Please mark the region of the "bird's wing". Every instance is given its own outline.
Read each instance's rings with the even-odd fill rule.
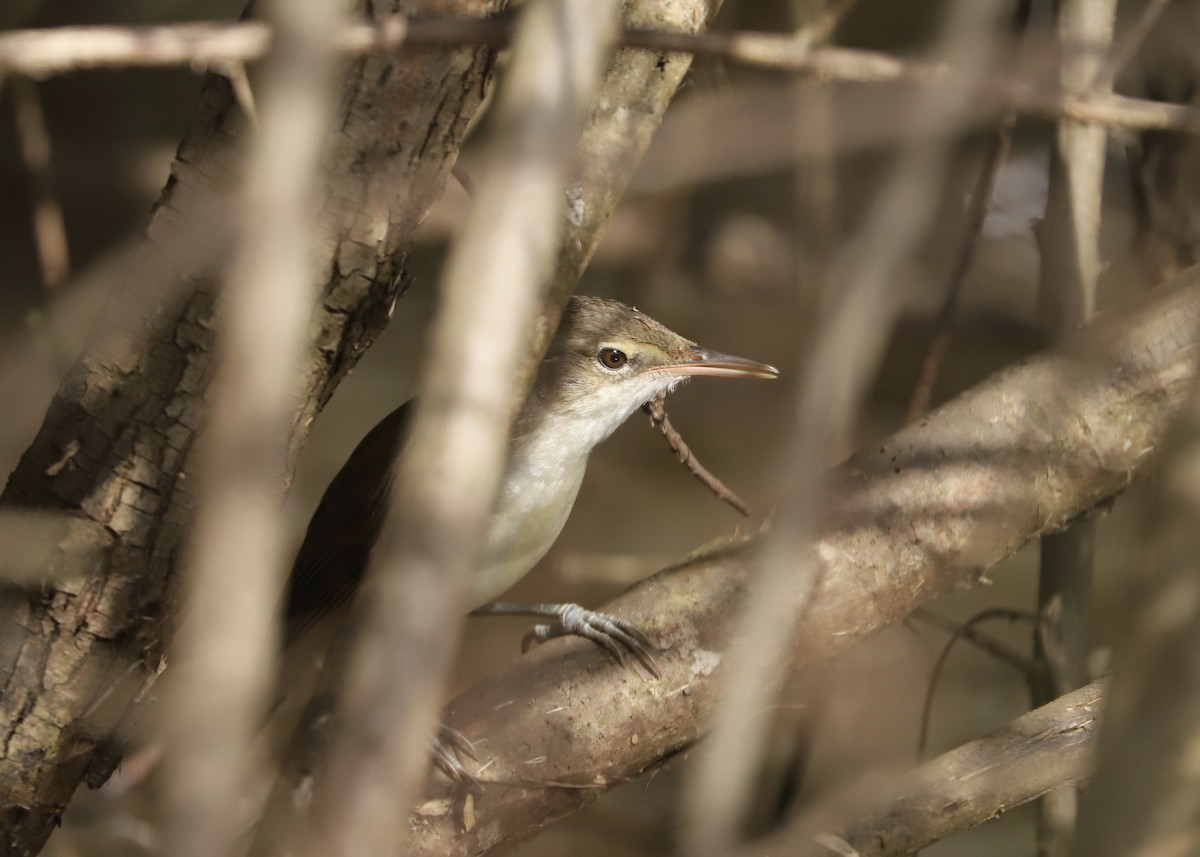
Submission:
[[[285,646],[290,645],[326,616],[349,601],[356,592],[362,580],[370,553],[377,540],[387,511],[394,461],[405,437],[410,409],[407,402],[381,420],[360,442],[327,488],[310,522],[291,571],[285,596]]]

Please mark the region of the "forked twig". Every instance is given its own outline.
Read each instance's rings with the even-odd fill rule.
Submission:
[[[753,514],[748,504],[703,466],[671,423],[665,411],[665,392],[641,407],[649,415],[652,426],[660,430],[678,459],[685,467],[717,497],[731,506],[744,516],[749,517]]]
[[[923,704],[918,745],[918,756],[922,758],[926,749],[934,695],[941,672],[956,642],[961,639],[967,639],[995,655],[1001,660],[1025,671],[1026,675],[1032,674],[1039,666],[1030,660],[1013,657],[1011,653],[1000,654],[1004,650],[991,641],[974,631],[974,626],[988,620],[1005,619],[1011,622],[1024,621],[1036,624],[1036,617],[1029,612],[1004,608],[992,608],[976,614],[956,629],[941,651],[932,671]],[[913,616],[929,622],[936,614],[922,610],[919,617],[915,610]]]

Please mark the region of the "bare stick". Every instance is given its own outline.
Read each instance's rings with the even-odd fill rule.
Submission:
[[[221,71],[230,81],[237,102],[250,121],[252,126],[257,126],[259,121],[257,106],[245,64],[244,62],[233,61],[221,64]]]
[[[921,622],[944,631],[973,645],[1025,674],[1029,673],[1035,668],[1032,660],[993,638],[977,631],[972,624],[959,622],[944,616],[930,609],[918,608],[907,618],[912,621]],[[1009,611],[1002,616],[1015,621],[1027,615],[1032,622],[1032,615],[1018,611]]]
[[[1092,89],[1097,95],[1104,96],[1111,92],[1119,74],[1137,54],[1156,23],[1172,0],[1147,0],[1133,25],[1115,41],[1112,48],[1093,78]]]
[[[967,219],[967,232],[949,277],[945,293],[934,323],[934,331],[918,370],[917,379],[905,413],[905,421],[912,421],[928,410],[942,361],[952,340],[963,288],[977,249],[999,174],[1008,156],[1017,113],[1009,108],[1001,116],[980,169],[980,174],[969,204]],[[1023,0],[1015,11],[1013,28],[1020,36],[1026,30],[1031,2]]]
[[[912,854],[952,834],[979,825],[1056,787],[1081,781],[1091,774],[1106,691],[1102,683],[1096,682],[1021,717],[994,733],[963,745],[901,775],[876,781],[856,794],[834,798],[799,819],[787,830],[758,843],[740,855],[787,854],[791,857],[831,857],[837,853],[865,857],[889,857]]]
[[[29,177],[33,204],[32,219],[33,233],[44,286],[49,290],[57,286],[69,275],[69,255],[65,224],[55,187],[50,138],[43,109],[34,82],[15,77],[10,83],[13,99],[16,129],[22,158]]]
[[[258,22],[186,24],[154,27],[73,27],[0,33],[0,75],[17,74],[39,77],[94,67],[181,65],[252,61],[262,56],[270,42],[270,30]],[[950,70],[940,63],[900,58],[879,52],[833,47],[813,48],[810,34],[668,32],[649,29],[628,29],[619,38],[623,46],[718,56],[748,66],[813,75],[825,81],[876,83],[894,81],[925,83],[943,76]],[[1112,95],[1060,93],[1032,84],[1019,75],[1012,79],[979,83],[976,94],[1017,110],[1054,119],[1067,118],[1105,125],[1200,133],[1200,112],[1185,106]],[[488,19],[411,19],[393,15],[375,24],[350,24],[335,36],[340,51],[354,55],[392,52],[402,44],[447,46],[472,44],[505,45],[511,36],[509,21]]]
[[[703,484],[717,497],[731,506],[744,516],[748,517],[752,515],[752,510],[742,499],[702,465],[678,432],[670,422],[665,410],[665,393],[642,406],[643,410],[650,416],[650,424],[661,431],[679,461]]]
[[[962,292],[976,251],[998,177],[1009,152],[1016,115],[1012,110],[1005,112],[997,127],[987,153],[969,206],[967,232],[949,278],[943,299],[934,322],[934,331],[921,362],[916,381],[905,412],[905,421],[913,421],[928,410],[943,359],[952,341]]]

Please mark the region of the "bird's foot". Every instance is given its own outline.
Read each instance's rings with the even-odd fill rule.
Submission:
[[[533,644],[564,636],[579,636],[592,641],[609,653],[617,662],[624,666],[628,664],[628,658],[631,653],[656,679],[662,676],[652,653],[654,646],[647,636],[634,625],[626,620],[604,613],[588,610],[576,604],[542,605],[557,621],[553,623],[538,624],[522,640],[522,650],[527,651]]]
[[[621,665],[627,666],[631,654],[654,678],[661,678],[661,673],[653,656],[656,647],[649,638],[633,624],[621,618],[600,612],[588,610],[576,604],[515,604],[496,602],[472,611],[477,615],[529,615],[550,618],[554,622],[536,625],[523,639],[522,650],[527,651],[532,644],[564,636],[578,636],[590,640],[602,648]]]

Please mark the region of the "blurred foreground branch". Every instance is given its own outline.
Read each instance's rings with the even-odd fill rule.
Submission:
[[[989,65],[999,3],[991,0],[949,6],[940,22],[933,53],[960,73],[910,93],[903,148],[862,225],[831,261],[826,287],[830,296],[796,395],[794,427],[779,463],[779,480],[785,491],[733,631],[743,640],[732,657],[704,750],[698,755],[685,789],[684,850],[694,857],[722,857],[734,847],[751,804],[755,775],[768,753],[768,731],[754,725],[756,713],[769,708],[790,651],[790,631],[798,622],[798,600],[814,606],[823,573],[813,549],[826,506],[826,469],[852,441],[871,380],[875,377],[904,298],[894,276],[910,259],[934,213],[952,135],[968,106],[968,90]]]
[[[1032,539],[1055,529],[1121,490],[1146,469],[1191,381],[1200,321],[1200,270],[1192,269],[1124,315],[1101,319],[1066,345],[1000,374],[870,449],[861,451],[833,473],[818,545],[819,580],[794,635],[781,681],[817,666],[932,599],[977,580],[988,569]],[[476,853],[529,838],[552,820],[592,802],[606,787],[628,780],[700,736],[713,713],[737,607],[761,554],[758,539],[732,538],[710,544],[616,600],[607,609],[638,623],[667,650],[658,658],[664,678],[652,683],[617,667],[584,641],[555,641],[522,659],[504,674],[468,690],[451,703],[449,722],[485,749],[481,777],[487,784],[480,824],[460,835],[449,820],[414,814],[407,854]],[[806,587],[799,582],[786,594],[798,612]]]
[[[579,136],[607,60],[622,8],[619,0],[531,0],[522,11],[513,58],[496,100],[492,148],[469,217],[446,262],[423,387],[394,475],[390,508],[347,623],[345,646],[336,645],[325,673],[340,692],[333,718],[321,698],[308,707],[272,802],[267,830],[292,827],[283,849],[289,853],[346,855],[388,853],[405,821],[394,809],[409,803],[460,635],[465,595],[487,538],[487,527],[505,466],[510,424],[527,392],[511,369],[525,357],[528,331],[557,257],[562,203]],[[313,740],[329,735],[314,770],[295,763],[314,756]]]
[[[160,713],[165,744],[163,786],[165,852],[182,857],[230,857],[241,852],[242,824],[238,814],[245,790],[252,783],[254,739],[273,689],[278,627],[273,620],[287,567],[287,531],[279,513],[280,487],[290,478],[287,441],[300,391],[298,367],[308,346],[307,331],[317,293],[309,252],[318,235],[316,217],[337,66],[328,35],[340,22],[340,11],[325,0],[266,0],[259,9],[275,23],[279,37],[261,68],[261,121],[255,118],[245,181],[232,213],[240,223],[238,244],[220,305],[211,410],[201,441],[195,480],[198,502],[194,525],[185,548],[184,604],[171,653],[173,668]]]

